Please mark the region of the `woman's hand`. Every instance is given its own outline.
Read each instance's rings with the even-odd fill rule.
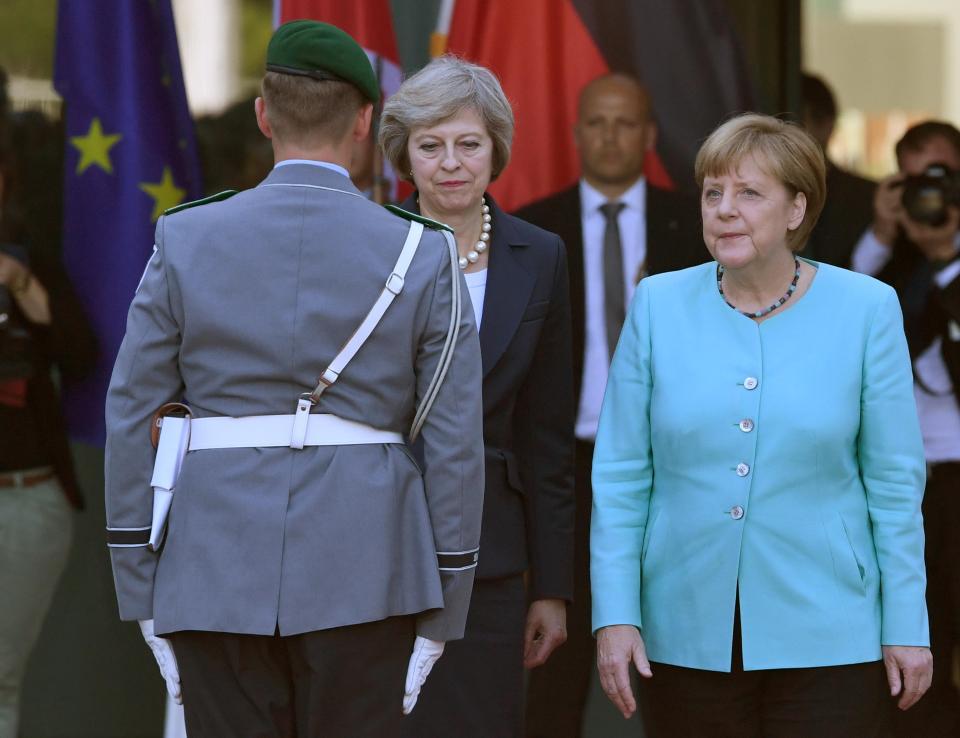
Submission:
[[[604,692],[626,719],[636,711],[636,703],[629,679],[629,667],[631,660],[642,677],[649,678],[653,675],[646,655],[645,646],[638,629],[632,625],[615,625],[602,628],[597,632],[597,661],[600,680]]]
[[[0,285],[12,290],[20,287],[29,276],[29,272],[23,263],[16,259],[4,253],[0,253]]]
[[[554,650],[567,640],[566,621],[566,603],[560,599],[540,599],[531,603],[527,616],[525,632],[524,667],[530,669],[543,665]]]
[[[41,325],[49,325],[52,319],[48,294],[44,287],[21,262],[5,254],[0,253],[0,286],[6,287],[19,306],[24,315],[30,322]]]
[[[930,686],[933,672],[933,658],[929,648],[909,646],[882,646],[882,650],[891,696],[901,695],[898,704],[899,709],[906,710],[919,700]]]

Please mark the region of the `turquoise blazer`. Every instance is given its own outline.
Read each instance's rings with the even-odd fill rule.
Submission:
[[[911,368],[897,295],[891,288],[867,276],[811,261],[818,271],[807,293],[794,305],[759,324],[727,306],[717,290],[715,262],[642,280],[637,290],[614,357],[602,409],[594,457],[591,562],[594,630],[613,624],[632,624],[641,629],[651,661],[714,671],[730,671],[735,604],[739,587],[744,668],[748,670],[836,665],[880,660],[882,645],[928,645],[923,534],[920,506],[925,479],[925,462],[913,395]]]

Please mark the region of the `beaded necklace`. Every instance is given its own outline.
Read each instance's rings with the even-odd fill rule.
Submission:
[[[741,310],[728,301],[724,293],[722,285],[722,278],[725,270],[723,266],[718,264],[716,277],[718,290],[727,305],[731,308],[750,318],[759,318],[764,317],[783,305],[792,296],[796,289],[798,284],[801,272],[800,262],[798,258],[794,255],[795,265],[795,271],[793,279],[785,294],[774,303],[768,307],[760,311],[754,312],[745,311]]]
[[[472,249],[470,249],[466,255],[459,258],[459,265],[461,270],[465,270],[469,265],[477,262],[481,254],[487,250],[491,236],[492,230],[492,217],[490,214],[490,209],[484,197],[481,201],[482,223],[480,237]]]

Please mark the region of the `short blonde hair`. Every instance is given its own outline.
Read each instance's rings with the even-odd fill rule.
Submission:
[[[274,133],[282,141],[313,144],[339,142],[347,133],[361,107],[367,102],[358,88],[349,82],[334,80],[316,80],[309,77],[268,71],[261,82],[261,94],[266,104],[267,118]]]
[[[793,251],[802,250],[822,210],[826,195],[826,166],[822,150],[814,138],[798,125],[771,116],[754,113],[746,113],[728,120],[713,131],[700,148],[695,161],[695,177],[698,188],[702,190],[704,179],[708,176],[719,176],[735,170],[748,157],[754,157],[758,166],[781,182],[792,196],[802,192],[806,199],[806,211],[800,226],[786,235],[787,246]]]
[[[432,61],[402,84],[396,93],[387,100],[384,106],[379,129],[379,142],[385,156],[399,175],[409,180],[410,162],[407,149],[410,133],[414,128],[432,126],[454,116],[464,109],[473,109],[482,120],[493,145],[491,182],[497,178],[509,162],[514,128],[513,111],[496,76],[489,70],[451,55],[445,55]]]

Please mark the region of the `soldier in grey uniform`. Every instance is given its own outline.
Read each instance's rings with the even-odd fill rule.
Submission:
[[[190,738],[209,736],[398,736],[402,712],[412,710],[420,686],[447,640],[462,638],[477,557],[483,489],[480,350],[472,311],[447,239],[440,231],[401,218],[365,200],[346,175],[352,144],[368,135],[378,85],[363,49],[338,28],[313,21],[294,21],[278,28],[268,47],[263,95],[256,103],[257,124],[273,144],[277,166],[259,187],[228,197],[224,194],[162,216],[156,227],[156,247],[133,301],[107,399],[106,503],[108,536],[121,619],[139,621],[173,696],[182,696]],[[166,481],[149,440],[153,413],[163,404],[180,401],[189,406],[189,420],[179,422],[179,476]],[[402,441],[416,418],[425,448],[425,468],[421,471]],[[172,499],[162,540],[163,512],[151,485]],[[163,421],[159,455],[163,455],[173,420]]]

